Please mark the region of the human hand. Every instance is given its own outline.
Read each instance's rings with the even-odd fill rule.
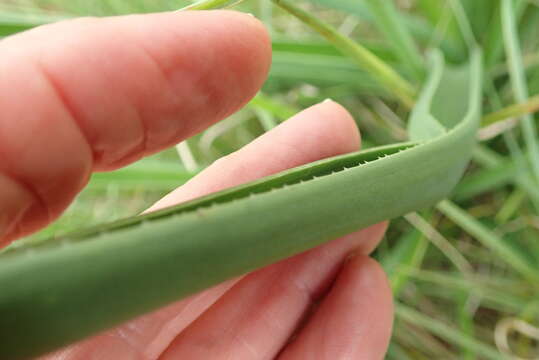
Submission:
[[[92,171],[112,170],[177,143],[238,110],[257,92],[266,76],[270,62],[270,43],[266,32],[256,19],[235,12],[211,11],[160,14],[103,19],[83,19],[47,26],[0,41],[0,174],[0,245],[35,231],[59,216],[86,183]],[[391,296],[386,277],[378,264],[367,257],[383,236],[386,224],[379,224],[242,277],[227,282],[50,355],[43,359],[273,359],[382,359],[391,333],[392,313]],[[356,150],[359,146],[359,134],[351,116],[336,103],[329,101],[307,109],[238,151],[216,162],[192,180],[157,203],[152,209],[170,205],[319,159]]]

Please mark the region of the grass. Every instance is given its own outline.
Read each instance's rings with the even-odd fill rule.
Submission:
[[[35,236],[41,237],[137,213],[216,159],[237,149],[304,107],[330,97],[342,103],[355,114],[367,146],[402,141],[405,125],[416,91],[424,82],[426,52],[433,47],[440,48],[448,60],[457,63],[465,61],[470,43],[478,43],[485,51],[484,126],[516,119],[518,126],[509,126],[499,135],[482,142],[465,177],[450,199],[409,219],[394,219],[386,239],[375,254],[387,270],[396,296],[396,325],[388,359],[505,359],[508,351],[495,332],[509,319],[519,319],[534,327],[539,327],[539,225],[538,206],[539,202],[537,136],[535,127],[539,84],[539,65],[531,60],[539,56],[538,31],[539,5],[533,1],[489,0],[421,0],[381,4],[377,1],[279,1],[288,11],[275,7],[268,11],[267,1],[247,0],[238,8],[262,18],[273,31],[274,61],[270,76],[262,92],[240,113],[190,140],[188,146],[197,166],[189,166],[173,148],[118,172],[97,174],[62,219]],[[67,0],[10,0],[0,4],[0,36],[70,16],[119,14],[179,9],[190,4],[186,1],[148,0],[83,1]],[[537,340],[529,336],[515,334],[505,337],[513,356],[533,358],[539,355]],[[324,30],[321,35],[308,26]],[[307,24],[290,15],[290,10]]]

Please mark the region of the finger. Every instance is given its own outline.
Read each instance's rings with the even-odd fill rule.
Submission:
[[[116,328],[107,331],[39,358],[39,360],[76,360],[99,359],[157,359],[175,337],[177,333],[186,327],[208,308],[235,283],[235,279],[226,282],[156,311],[136,319]]]
[[[217,162],[195,177],[192,181],[173,192],[163,201],[153,206],[154,210],[189,198],[201,196],[213,191],[242,183],[312,161],[357,150],[359,146],[359,133],[353,119],[345,109],[333,102],[325,102],[305,110],[277,127],[235,153]],[[122,326],[63,350],[46,359],[81,360],[99,356],[104,349],[113,349],[117,355],[113,358],[128,358],[134,354],[143,354],[143,358],[154,358],[166,349],[175,337],[220,297],[235,281],[231,281],[208,290],[153,313],[142,317]],[[268,162],[258,161],[261,159],[274,159]],[[292,151],[296,147],[302,151]]]
[[[353,248],[359,253],[367,255],[371,254],[373,252],[384,237],[389,224],[387,221],[372,226],[363,230],[349,234],[341,238],[343,241],[347,241],[354,244]],[[365,231],[370,231],[367,236],[362,237],[361,241],[358,241],[358,235]]]
[[[363,255],[359,255],[346,262],[330,292],[305,327],[293,341],[288,345],[279,358],[280,360],[295,359],[329,359],[357,359],[374,360],[383,359],[387,349],[391,335],[393,312],[391,293],[388,281],[381,267],[373,260]]]
[[[19,219],[19,236],[33,231],[59,215],[87,181],[91,171],[112,169],[169,146],[199,131],[239,109],[255,94],[265,79],[270,61],[270,43],[266,32],[260,22],[250,16],[230,11],[208,11],[143,15],[101,19],[80,19],[47,26],[9,38],[0,42],[0,151],[0,172],[20,195],[6,206],[0,205],[0,211],[10,223],[0,228],[0,238]],[[0,187],[0,199],[15,196],[9,188]]]
[[[309,307],[326,292],[347,255],[353,250],[360,248],[362,242],[371,241],[373,237],[378,241],[383,235],[386,225],[381,224],[355,233],[353,236],[342,238],[302,254],[278,263],[247,276],[234,286],[206,312],[186,329],[169,347],[160,360],[179,359],[273,359],[279,352],[298,326]]]

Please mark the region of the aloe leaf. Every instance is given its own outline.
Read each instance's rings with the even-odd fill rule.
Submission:
[[[9,248],[0,257],[0,358],[19,359],[44,353],[163,306],[221,282],[293,255],[363,227],[435,204],[446,196],[460,178],[472,153],[480,117],[481,57],[478,51],[473,53],[470,64],[460,68],[446,67],[440,55],[432,56],[433,74],[443,74],[430,80],[424,97],[433,99],[431,106],[412,114],[428,122],[442,110],[444,103],[434,101],[445,86],[439,79],[453,76],[465,82],[454,95],[466,104],[466,112],[455,111],[445,117],[444,124],[455,124],[441,135],[425,140],[376,148],[319,161],[250,183],[187,202],[167,209],[49,240],[39,244]],[[457,76],[465,71],[467,76]]]
[[[441,91],[440,85],[443,74],[443,68],[439,66],[433,66],[433,71],[417,103],[412,111],[408,127],[408,134],[412,140],[426,140],[438,136],[443,135],[447,130],[437,118],[431,113],[431,106],[435,95]],[[431,57],[431,62],[440,62],[442,61],[440,53],[434,53]]]

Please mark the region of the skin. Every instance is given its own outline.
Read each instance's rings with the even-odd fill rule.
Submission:
[[[270,39],[262,24],[252,17],[229,11],[170,13],[100,19],[80,19],[46,26],[0,41],[0,199],[0,245],[4,246],[14,239],[32,233],[57,218],[85,185],[92,172],[113,170],[173,145],[237,111],[256,93],[266,78],[271,61]],[[307,252],[220,285],[42,358],[59,360],[98,359],[382,359],[388,346],[392,324],[392,300],[387,278],[378,263],[368,257],[383,236],[387,225],[383,223],[359,231]],[[305,110],[236,152],[219,160],[188,183],[172,192],[148,210],[154,210],[319,159],[357,150],[360,145],[360,136],[354,121],[344,108],[332,101],[327,101]]]

